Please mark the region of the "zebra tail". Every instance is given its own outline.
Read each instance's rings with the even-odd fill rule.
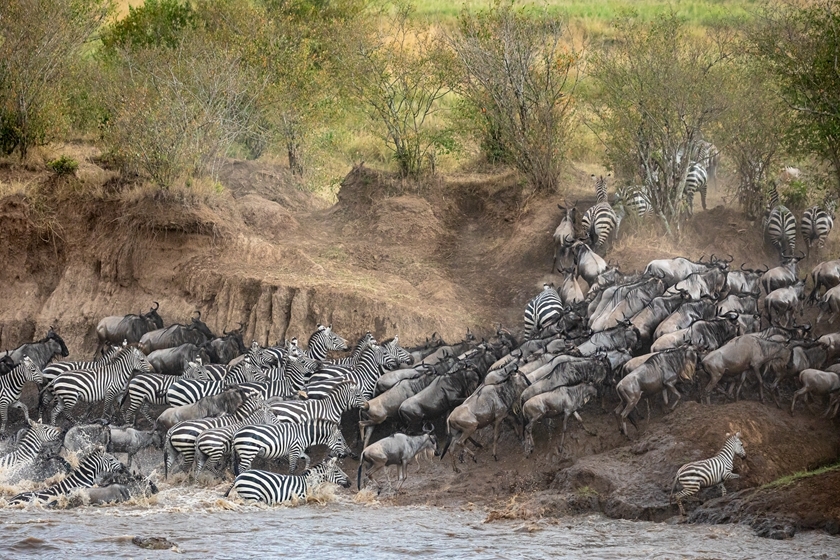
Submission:
[[[165,479],[169,478],[168,477],[168,471],[170,463],[170,456],[174,456],[175,451],[171,443],[171,435],[167,434],[163,452],[164,464]]]
[[[679,480],[679,471],[678,471],[674,478],[674,479],[671,490],[669,496],[669,504],[673,504],[673,497],[674,493],[677,483]]]
[[[235,485],[235,480],[234,483],[228,488],[223,497],[228,498],[230,493],[233,489]]]
[[[357,474],[357,487],[360,492],[361,486],[362,472],[364,465],[364,450],[362,452],[359,459],[359,464]]]
[[[238,454],[236,450],[235,445],[232,450],[232,458],[234,475],[237,476],[240,474],[240,469],[239,467],[240,463]]]

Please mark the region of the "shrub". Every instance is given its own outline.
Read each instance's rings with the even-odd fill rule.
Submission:
[[[79,166],[78,161],[63,154],[60,158],[51,161],[46,164],[49,169],[59,176],[62,176],[75,174]]]

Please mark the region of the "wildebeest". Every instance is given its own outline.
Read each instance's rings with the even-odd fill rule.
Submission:
[[[600,351],[619,350],[633,350],[637,347],[640,337],[638,329],[631,325],[629,321],[621,321],[618,326],[601,332],[595,333],[586,341],[580,344],[570,353],[574,355],[587,357],[592,356]]]
[[[748,334],[736,337],[720,348],[709,353],[701,362],[702,369],[710,376],[710,380],[704,391],[706,402],[709,403],[711,392],[723,377],[740,375],[741,379],[735,395],[736,401],[739,396],[748,372],[752,372],[759,385],[760,397],[763,403],[763,380],[761,376],[761,369],[764,364],[780,355],[787,349],[789,340],[779,341],[756,334]]]
[[[654,298],[659,297],[664,293],[665,289],[664,283],[658,278],[650,278],[626,286],[626,290],[617,290],[611,298],[610,303],[598,307],[602,307],[596,314],[590,318],[590,327],[595,333],[617,326],[621,321],[632,317],[644,309]]]
[[[569,387],[560,387],[533,397],[527,400],[522,407],[522,414],[525,420],[524,432],[526,453],[530,454],[534,448],[532,431],[534,423],[542,418],[563,415],[563,431],[558,451],[562,451],[564,445],[568,418],[572,415],[579,421],[586,431],[592,435],[597,435],[586,428],[578,412],[591,398],[597,395],[598,391],[595,386],[588,384],[581,384]]]
[[[612,370],[608,357],[602,353],[590,358],[576,358],[570,355],[567,360],[557,360],[552,370],[546,374],[539,377],[540,372],[535,372],[527,377],[531,382],[529,386],[521,390],[519,402],[523,403],[533,397],[563,386],[572,386],[584,383],[588,383],[600,388],[609,378]]]
[[[654,331],[660,323],[673,313],[686,301],[682,294],[666,295],[655,298],[643,309],[631,318],[631,324],[636,327],[640,334],[640,341],[645,342],[649,341]]]
[[[840,260],[831,260],[833,261],[822,262],[815,266],[810,274],[813,284],[813,288],[809,295],[808,300],[811,302],[815,302],[820,292],[820,289],[824,287],[828,290],[836,286],[840,285]]]
[[[577,217],[577,209],[573,206],[569,208],[558,204],[558,208],[562,211],[563,216],[553,235],[554,247],[554,256],[552,268],[552,273],[559,270],[558,264],[561,266],[566,266],[573,243],[574,245],[576,238],[575,228]]]
[[[583,302],[584,300],[584,295],[573,268],[567,269],[560,269],[565,275],[564,280],[558,291],[562,301],[566,305]]]
[[[228,332],[223,330],[223,336],[214,338],[205,343],[204,347],[205,351],[209,351],[208,354],[212,354],[210,357],[214,363],[227,364],[235,358],[246,353],[247,349],[244,344],[242,330],[244,324],[240,323],[240,328]]]
[[[793,285],[786,287],[776,289],[767,294],[764,300],[765,307],[769,320],[772,325],[780,325],[783,318],[785,327],[790,326],[795,322],[794,312],[798,310],[801,316],[802,312],[802,302],[805,297],[805,283],[803,279]]]
[[[108,345],[118,345],[125,341],[129,343],[138,343],[143,335],[150,331],[163,328],[163,320],[157,312],[159,308],[158,302],[154,302],[154,306],[145,314],[118,316],[111,316],[103,318],[97,325],[96,330],[99,343],[97,350],[99,352]]]
[[[653,277],[661,278],[668,287],[672,286],[683,280],[693,273],[697,273],[704,272],[713,266],[712,259],[707,263],[702,262],[702,257],[698,262],[694,262],[682,257],[670,259],[660,259],[651,261],[645,268],[644,274]],[[715,264],[713,265],[725,270],[724,265],[729,265],[723,260],[721,265]]]
[[[718,268],[715,267],[703,272],[693,273],[684,279],[669,288],[668,293],[674,294],[681,293],[688,296],[687,297],[695,302],[703,297],[712,297],[717,299],[725,287],[727,278],[726,273]]]
[[[714,299],[710,298],[702,298],[700,301],[685,303],[660,323],[654,332],[653,339],[657,339],[665,334],[686,328],[695,321],[700,320],[708,320],[714,318],[716,311],[716,305]]]
[[[577,274],[586,281],[590,288],[597,280],[599,275],[605,272],[608,268],[606,261],[596,253],[585,243],[578,241],[573,245],[572,250],[574,251]]]
[[[45,337],[37,342],[27,343],[8,353],[9,357],[12,362],[12,366],[20,364],[24,356],[28,356],[41,370],[51,361],[54,356],[59,355],[66,358],[70,353],[63,340],[55,331],[51,326]]]
[[[398,465],[398,485],[395,491],[399,492],[406,479],[406,466],[417,454],[426,449],[432,449],[437,456],[437,439],[428,427],[423,435],[413,436],[398,433],[378,441],[364,448],[360,456],[357,477],[357,485],[360,491],[363,475],[372,482],[376,482],[373,478],[373,474],[382,468],[392,465]]]
[[[156,429],[163,434],[178,422],[218,416],[224,414],[232,414],[243,402],[246,396],[245,392],[236,387],[231,387],[219,394],[203,398],[192,404],[170,408],[162,412],[156,422]]]
[[[658,338],[651,347],[651,352],[657,352],[690,344],[705,351],[710,351],[718,348],[726,342],[739,334],[746,334],[740,331],[739,314],[731,311],[724,315],[710,320],[697,320],[686,328],[681,330],[666,334]]]
[[[197,316],[191,318],[190,323],[186,325],[180,324],[175,324],[165,328],[161,328],[145,333],[138,342],[138,346],[143,353],[147,355],[156,350],[176,347],[186,343],[191,343],[200,346],[216,337],[200,318],[200,312],[196,311]]]
[[[200,359],[202,364],[206,364],[210,363],[210,358],[205,350],[192,343],[186,343],[179,346],[170,348],[166,348],[153,351],[146,357],[157,373],[168,375],[181,375],[187,367],[190,362],[196,362]]]
[[[72,497],[80,498],[82,504],[97,505],[122,502],[129,500],[131,496],[128,487],[120,484],[113,484],[103,487],[99,486],[90,488],[79,488],[73,491]],[[71,498],[70,505],[71,507],[74,503]]]
[[[161,433],[155,430],[142,431],[129,427],[122,427],[110,426],[110,444],[107,450],[112,453],[124,453],[128,454],[126,466],[130,467],[135,454],[149,447],[160,448],[162,444]]]
[[[728,271],[726,277],[726,292],[730,295],[740,296],[747,295],[751,295],[757,297],[760,295],[760,277],[770,269],[759,270],[744,268],[743,262],[739,271]]]
[[[766,295],[777,289],[787,287],[795,284],[798,280],[797,264],[802,257],[787,256],[781,265],[768,270],[761,276],[760,281]]]
[[[829,289],[819,298],[818,304],[820,311],[816,322],[822,321],[823,315],[826,313],[830,314],[829,322],[833,323],[840,313],[840,286],[836,286]]]
[[[738,295],[730,294],[717,304],[717,314],[721,316],[733,311],[740,314],[755,314],[758,310],[758,301],[757,296],[749,295]]]
[[[361,419],[359,423],[360,435],[364,440],[364,446],[368,445],[375,426],[380,424],[390,417],[394,417],[398,412],[400,405],[408,398],[415,395],[428,386],[434,378],[434,374],[430,372],[417,372],[415,376],[402,379],[388,390],[368,401],[368,408],[360,412]]]
[[[800,374],[799,379],[803,386],[793,394],[791,406],[791,413],[793,415],[796,401],[799,397],[816,394],[823,395],[840,392],[840,377],[837,373],[815,369],[805,369]],[[829,401],[829,405],[824,414],[827,417],[830,412],[833,402]]]
[[[624,434],[628,435],[626,423],[627,418],[643,396],[649,396],[662,393],[665,405],[668,406],[668,392],[670,391],[675,397],[674,403],[670,406],[671,411],[675,408],[681,397],[680,393],[676,388],[676,383],[681,380],[687,382],[693,382],[697,360],[697,354],[693,345],[680,348],[664,351],[654,355],[644,363],[629,373],[617,383],[616,389],[619,396],[622,401],[613,412],[619,417],[619,424]]]
[[[480,386],[461,404],[450,413],[447,419],[447,442],[442,451],[441,456],[445,454],[450,445],[458,446],[462,448],[461,456],[464,451],[470,454],[475,462],[475,455],[466,445],[467,440],[478,430],[492,424],[494,428],[493,443],[493,456],[497,461],[497,445],[500,427],[503,420],[507,418],[514,404],[518,399],[522,392],[530,383],[527,377],[516,369],[507,375],[507,379],[491,385],[484,384]],[[452,448],[453,470],[455,467],[455,447]]]

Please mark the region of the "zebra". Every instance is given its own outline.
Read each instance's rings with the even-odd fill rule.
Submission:
[[[551,285],[547,283],[543,285],[543,290],[536,296],[530,300],[526,306],[524,316],[525,330],[529,338],[536,337],[540,331],[562,318],[564,313],[564,309],[561,298],[558,293]]]
[[[149,409],[151,405],[166,405],[166,395],[170,387],[179,380],[186,379],[192,379],[201,381],[202,374],[207,371],[201,366],[201,359],[197,358],[197,362],[189,362],[187,367],[181,376],[146,373],[137,375],[130,379],[127,389],[120,403],[120,407],[128,400],[130,404],[124,415],[127,422],[133,425],[135,421],[135,417],[138,410],[153,426],[156,422],[149,415]]]
[[[695,193],[699,190],[701,198],[702,208],[706,211],[707,177],[707,173],[705,168],[702,164],[695,162],[691,162],[688,169],[685,181],[684,192],[684,200],[686,201],[689,215],[693,215],[693,201]]]
[[[59,414],[65,410],[69,411],[80,401],[91,403],[104,399],[103,414],[109,415],[109,410],[113,405],[116,397],[123,392],[132,373],[137,370],[148,374],[155,371],[143,353],[135,347],[124,347],[117,352],[112,362],[89,369],[72,370],[61,375],[52,382],[49,388],[52,392],[56,403],[51,412],[51,424],[55,425]]]
[[[240,424],[256,413],[261,415],[252,419],[256,421],[272,418],[261,413],[264,408],[267,412],[266,402],[262,399],[251,395],[246,395],[244,401],[234,413],[213,418],[183,421],[171,427],[166,434],[164,444],[164,460],[165,478],[179,455],[183,458],[186,471],[191,468],[195,457],[196,447],[196,441],[200,434],[206,430],[236,424]]]
[[[259,470],[248,470],[238,475],[231,486],[223,496],[227,498],[234,489],[239,497],[244,499],[264,502],[270,505],[292,500],[296,498],[305,500],[310,490],[320,484],[325,482],[337,484],[345,488],[349,488],[351,484],[349,477],[338,467],[336,458],[331,458],[326,461],[306,471],[301,475],[280,475],[275,473]]]
[[[23,413],[27,423],[30,422],[28,407],[18,399],[20,398],[23,386],[26,382],[31,381],[40,385],[43,381],[42,373],[40,369],[28,356],[24,357],[20,364],[7,374],[0,377],[0,418],[3,422],[0,426],[0,433],[5,433],[7,423],[9,406],[20,409]]]
[[[9,505],[15,505],[23,503],[36,501],[47,502],[54,501],[59,495],[68,494],[73,490],[79,488],[89,488],[98,483],[104,475],[110,474],[125,473],[127,468],[113,456],[97,450],[85,457],[74,471],[60,482],[42,490],[22,493],[17,495],[10,500]]]
[[[234,461],[234,469],[237,476],[242,472],[249,469],[255,458],[276,459],[288,457],[290,467],[289,474],[295,472],[299,458],[305,458],[305,468],[309,469],[310,457],[305,453],[306,449],[314,445],[325,445],[329,448],[331,456],[343,457],[351,453],[337,423],[317,418],[302,424],[286,423],[253,425],[242,428],[236,432],[233,439]]]
[[[618,218],[615,212],[608,202],[608,198],[605,177],[599,176],[596,181],[595,187],[596,191],[596,204],[586,210],[581,219],[581,224],[585,237],[592,246],[603,246],[609,236],[616,228]]]
[[[241,421],[228,425],[205,430],[199,434],[195,441],[194,458],[195,473],[197,477],[208,462],[215,465],[215,469],[217,473],[221,472],[225,458],[231,454],[234,434],[241,428],[249,425],[278,423],[277,419],[265,401],[259,400],[261,406]]]
[[[698,149],[698,162],[703,165],[707,172],[708,179],[717,185],[717,170],[720,160],[720,151],[713,143],[702,140],[697,143]]]
[[[267,400],[273,397],[290,397],[295,395],[304,388],[306,381],[317,368],[320,363],[301,355],[294,355],[300,351],[294,349],[294,353],[289,355],[285,368],[273,367],[267,371],[267,381],[261,383],[255,382],[247,382],[239,384],[239,386]]]
[[[732,473],[734,454],[744,459],[746,455],[741,438],[741,433],[737,431],[736,435],[729,436],[720,452],[712,458],[688,463],[680,467],[677,473],[671,490],[670,501],[676,499],[681,515],[686,516],[682,503],[683,498],[695,494],[702,488],[717,485],[721,490],[722,496],[726,495],[725,481],[738,478],[739,475]],[[674,496],[674,491],[678,482],[682,485],[682,490]]]
[[[54,379],[63,373],[74,370],[91,369],[112,362],[114,357],[121,346],[116,346],[106,345],[96,359],[92,361],[62,361],[51,363],[42,369],[43,381],[45,387],[50,385]],[[45,390],[40,393],[39,398],[39,413],[43,418],[43,412],[53,397],[52,392]]]
[[[230,386],[246,382],[264,381],[265,377],[261,369],[252,361],[250,356],[246,356],[242,361],[233,366],[221,380],[206,381],[179,378],[170,385],[165,394],[165,403],[174,407],[194,403],[205,397],[219,394]]]
[[[346,379],[351,380],[357,384],[365,399],[370,399],[374,395],[376,383],[380,376],[382,370],[392,370],[398,366],[398,361],[393,352],[389,351],[387,347],[377,345],[369,347],[363,351],[358,364],[354,367],[340,366],[323,366],[317,373],[313,374],[306,386],[305,391],[308,399],[324,399],[339,381]]]
[[[368,331],[359,340],[355,346],[351,355],[351,356],[331,361],[332,365],[353,366],[357,365],[363,351],[369,347],[378,344],[374,336]]]
[[[61,441],[62,437],[62,430],[54,426],[30,421],[29,428],[17,444],[14,450],[8,454],[0,458],[0,468],[5,476],[9,476],[33,463],[45,444]]]
[[[271,410],[280,422],[302,423],[311,421],[315,418],[322,418],[334,422],[339,423],[344,412],[352,408],[367,409],[367,401],[358,385],[354,381],[342,379],[323,399],[310,399],[303,401],[270,401]]]
[[[653,208],[647,188],[642,185],[626,185],[616,189],[614,197],[614,205],[623,208],[625,214],[629,215],[631,214],[639,218],[644,218],[652,212]]]
[[[305,354],[308,357],[314,360],[321,361],[325,359],[329,351],[337,350],[341,351],[348,350],[347,341],[332,331],[332,325],[326,326],[319,324],[316,331],[310,336]]]
[[[246,358],[261,369],[266,369],[276,362],[276,355],[271,351],[275,348],[262,348],[257,341],[253,341],[245,355],[232,361],[230,365],[216,364],[208,364],[203,368],[209,380],[214,381],[222,381],[242,363]]]
[[[764,234],[766,243],[775,247],[779,252],[782,258],[791,256],[795,253],[796,220],[791,211],[784,205],[780,203],[776,188],[773,185],[770,195],[770,203],[765,220],[765,229]]]
[[[808,256],[812,246],[816,244],[820,248],[824,248],[827,237],[832,229],[834,220],[833,209],[826,205],[826,209],[819,206],[814,206],[805,210],[800,223],[800,230],[807,249]]]

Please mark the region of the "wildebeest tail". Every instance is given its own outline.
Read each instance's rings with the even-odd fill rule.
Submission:
[[[361,485],[362,471],[364,467],[364,451],[361,452],[359,459],[359,464],[357,474],[357,486],[358,490],[361,490]]]

